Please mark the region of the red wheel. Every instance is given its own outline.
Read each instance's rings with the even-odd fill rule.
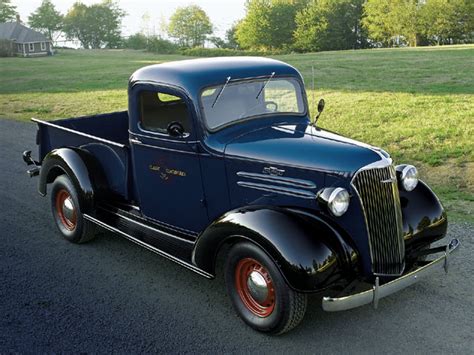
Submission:
[[[56,201],[55,206],[57,214],[60,220],[64,226],[67,230],[72,231],[76,228],[77,222],[77,214],[73,199],[69,193],[66,189],[62,189],[56,193]]]
[[[278,266],[263,249],[250,242],[242,241],[232,246],[228,253],[225,268],[225,278],[228,294],[237,313],[246,324],[259,331],[272,334],[282,334],[292,329],[302,320],[306,309],[306,295],[292,290],[285,281]]]
[[[51,188],[51,207],[54,221],[59,231],[66,240],[75,243],[83,243],[93,239],[96,235],[96,225],[85,219],[80,208],[79,198],[75,186],[67,175],[60,175],[54,181]]]
[[[275,307],[275,290],[273,282],[269,273],[264,266],[253,258],[246,258],[239,261],[236,267],[235,274],[235,283],[236,289],[243,303],[248,309],[251,312],[257,316],[262,317],[268,317],[273,311]]]

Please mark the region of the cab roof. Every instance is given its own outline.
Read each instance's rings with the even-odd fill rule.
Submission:
[[[199,92],[202,88],[225,83],[228,77],[231,77],[231,81],[241,79],[270,76],[274,71],[276,77],[281,76],[296,76],[301,79],[300,73],[292,66],[281,61],[262,57],[220,57],[216,58],[207,58],[176,61],[147,66],[135,71],[130,78],[130,87],[139,82],[155,82],[179,87],[185,90],[193,96],[197,97]]]

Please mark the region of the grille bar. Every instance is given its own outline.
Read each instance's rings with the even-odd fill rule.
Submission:
[[[352,183],[359,195],[365,214],[369,239],[369,244],[372,260],[372,270],[375,275],[399,275],[403,272],[405,264],[405,249],[402,231],[402,220],[399,194],[394,167],[391,165],[386,167],[363,170],[359,171],[353,179]]]

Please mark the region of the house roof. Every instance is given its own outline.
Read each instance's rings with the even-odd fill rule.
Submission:
[[[7,22],[5,23],[0,23],[0,39],[5,39],[14,40],[18,43],[38,42],[42,42],[49,41],[46,36],[39,32],[31,29],[17,22]]]

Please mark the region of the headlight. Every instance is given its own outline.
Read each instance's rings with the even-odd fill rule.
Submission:
[[[400,180],[401,184],[405,190],[409,192],[414,190],[416,187],[418,183],[418,172],[417,170],[414,166],[410,165],[405,165],[401,171]]]
[[[335,188],[331,193],[328,199],[328,207],[333,215],[338,217],[343,215],[347,210],[349,206],[349,202],[350,198],[349,193],[343,188]]]

